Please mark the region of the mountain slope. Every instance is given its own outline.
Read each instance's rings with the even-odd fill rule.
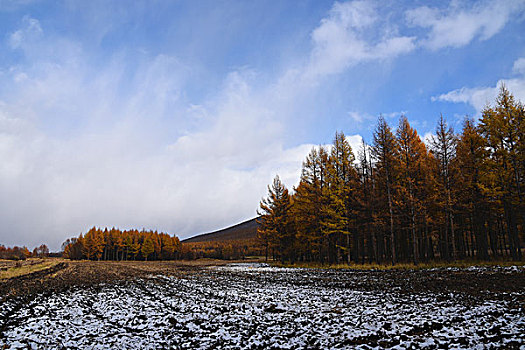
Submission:
[[[239,240],[252,239],[257,237],[257,229],[259,225],[256,221],[256,218],[234,225],[230,227],[209,233],[201,234],[181,241],[184,243],[207,242],[214,242],[234,240]]]

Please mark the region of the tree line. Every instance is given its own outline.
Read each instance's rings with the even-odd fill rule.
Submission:
[[[174,260],[182,259],[191,260],[202,258],[227,259],[243,259],[248,256],[260,256],[262,252],[262,245],[258,238],[238,240],[186,243],[181,243],[177,237],[154,231],[135,230],[123,231],[113,228],[108,230],[92,227],[85,235],[81,234],[76,238],[67,239],[62,245],[63,257],[76,260],[86,259],[91,260]]]
[[[323,263],[375,263],[421,262],[435,260],[510,258],[514,260],[522,260],[521,241],[524,235],[525,213],[525,108],[503,85],[494,104],[485,106],[478,123],[466,116],[461,132],[457,135],[443,117],[439,118],[435,132],[427,146],[405,116],[401,116],[397,129],[393,130],[383,117],[379,117],[370,146],[363,141],[356,157],[343,132],[336,132],[333,145],[314,147],[304,161],[299,185],[290,193],[277,176],[268,188],[268,197],[262,200],[258,211],[260,227],[257,233],[264,244],[265,255],[284,261],[317,261]]]
[[[101,230],[100,228],[92,227],[85,235],[81,234],[76,238],[72,238],[65,241],[62,246],[63,252],[63,257],[76,260],[84,259],[95,260],[172,260],[181,258],[182,246],[180,240],[175,236],[155,231],[135,230],[127,230],[123,231],[114,228]]]
[[[229,260],[234,259],[244,259],[251,256],[261,256],[264,254],[264,250],[260,240],[257,237],[249,239],[230,240],[220,241],[192,242],[184,242],[182,245],[182,259],[192,260],[202,258],[221,259]]]
[[[11,260],[24,260],[31,257],[40,257],[40,258],[49,256],[49,250],[47,245],[43,244],[34,248],[32,252],[25,246],[21,247],[17,246],[11,247],[5,247],[4,245],[0,245],[0,259]]]

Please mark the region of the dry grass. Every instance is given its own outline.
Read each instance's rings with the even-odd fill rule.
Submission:
[[[260,259],[230,260],[209,259],[187,260],[163,261],[89,261],[86,260],[72,261],[58,258],[36,259],[31,258],[23,261],[0,260],[0,280],[16,277],[51,268],[61,262],[65,262],[79,266],[91,266],[97,269],[103,268],[111,270],[127,269],[131,268],[136,270],[152,272],[153,273],[159,270],[170,269],[176,269],[180,267],[204,267],[225,265],[230,263],[241,262],[251,262],[260,261]]]
[[[52,259],[28,259],[24,261],[11,261],[7,264],[6,261],[2,261],[2,266],[7,269],[0,271],[0,280],[7,279],[20,276],[47,269],[52,267],[56,265],[63,260],[59,259]]]
[[[322,264],[315,262],[301,262],[294,264],[283,264],[279,262],[269,262],[272,266],[283,267],[314,268],[325,269],[344,269],[367,270],[421,270],[437,268],[466,268],[474,266],[486,267],[491,266],[525,266],[525,261],[519,261],[497,260],[491,261],[461,260],[454,262],[446,262],[442,261],[434,262],[427,262],[416,265],[412,263],[399,263],[395,265],[387,264],[378,264],[374,263],[356,264]]]

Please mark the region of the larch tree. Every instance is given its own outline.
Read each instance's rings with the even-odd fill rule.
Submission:
[[[102,232],[95,227],[94,227],[88,231],[84,237],[83,254],[90,260],[99,260],[101,259],[105,244],[104,239]]]
[[[458,192],[459,208],[463,216],[465,223],[466,229],[470,234],[470,239],[472,247],[472,255],[474,255],[474,245],[477,257],[485,260],[489,258],[488,251],[488,242],[485,230],[485,224],[484,213],[487,211],[483,191],[482,179],[485,166],[486,152],[485,141],[478,131],[472,119],[466,118],[464,119],[462,131],[458,138],[456,150],[456,161],[458,170],[458,182],[457,186],[462,190]]]
[[[399,162],[402,175],[399,179],[398,184],[399,194],[398,201],[404,209],[405,217],[409,220],[408,224],[412,242],[412,257],[414,264],[418,264],[419,260],[419,238],[417,235],[417,217],[421,208],[421,197],[420,193],[424,180],[424,162],[426,155],[426,147],[418,135],[416,130],[411,127],[406,117],[402,116],[396,133],[399,150]]]
[[[445,217],[444,233],[447,255],[449,250],[449,241],[451,248],[450,256],[454,261],[457,257],[456,238],[455,231],[453,206],[455,201],[453,194],[453,184],[455,177],[452,165],[455,159],[456,143],[456,137],[452,128],[450,128],[441,114],[436,129],[436,134],[432,136],[431,143],[431,150],[436,158],[438,167],[439,191],[437,192],[442,195],[437,198],[438,204],[444,209]],[[450,239],[448,239],[450,233]]]
[[[395,137],[391,129],[382,116],[380,116],[373,137],[372,155],[374,158],[376,170],[375,174],[375,178],[379,191],[386,193],[386,200],[389,231],[390,247],[390,254],[392,265],[397,262],[396,249],[396,243],[394,225],[394,205],[393,201],[394,183],[396,176],[398,159],[397,155],[398,151],[397,142]],[[385,250],[387,245],[385,239]]]
[[[358,153],[358,173],[361,184],[361,198],[360,198],[362,205],[361,228],[366,234],[367,249],[366,253],[370,264],[373,260],[380,262],[381,260],[378,247],[379,240],[377,236],[377,231],[373,229],[374,217],[374,209],[372,197],[373,193],[373,169],[370,151],[371,151],[370,147],[362,139],[362,145]]]
[[[258,221],[260,225],[257,233],[266,241],[267,246],[277,250],[283,263],[287,258],[293,263],[295,259],[294,242],[295,244],[295,233],[293,227],[293,222],[290,216],[291,202],[290,196],[288,191],[277,175],[273,180],[272,187],[268,186],[268,197],[261,200],[260,205],[260,209],[257,213],[261,216]]]
[[[149,256],[153,253],[154,253],[155,249],[154,244],[151,238],[150,237],[146,237],[143,242],[142,244],[141,251],[142,256],[147,262]]]
[[[345,251],[349,262],[351,254],[351,227],[353,219],[353,192],[356,186],[357,175],[353,165],[355,158],[351,148],[343,132],[336,132],[330,154],[329,163],[327,174],[328,192],[328,203],[325,207],[325,215],[322,225],[322,230],[328,241],[329,257],[330,262],[334,262],[339,263],[341,250]]]
[[[312,150],[303,164],[300,182],[287,206],[293,228],[288,231],[277,229],[275,205],[280,181],[275,181],[269,197],[261,202],[260,235],[281,258],[286,257],[294,250],[302,260],[336,263],[341,261],[382,262],[390,260],[394,264],[400,261],[418,262],[439,259],[451,260],[472,257],[486,260],[497,256],[510,256],[516,260],[521,259],[521,243],[525,221],[524,215],[525,169],[525,114],[524,107],[503,86],[494,106],[485,107],[478,127],[472,119],[466,119],[460,135],[455,135],[442,116],[437,123],[436,133],[430,143],[430,152],[406,118],[402,117],[395,134],[380,115],[371,146],[363,145],[358,155],[358,163],[354,165],[354,157],[343,133],[337,132],[329,153],[322,147]],[[287,250],[282,232],[296,232],[289,236],[291,250]]]
[[[308,260],[314,259],[322,262],[323,256],[323,237],[321,233],[321,224],[323,220],[323,207],[326,200],[326,176],[328,164],[328,154],[324,147],[320,146],[317,148],[313,148],[303,163],[300,182],[297,188],[295,189],[293,211],[293,216],[295,220],[298,240],[302,242],[302,250]]]
[[[177,237],[155,231],[136,230],[122,231],[114,228],[101,230],[101,229],[94,227],[87,232],[85,236],[81,234],[78,238],[74,238],[66,240],[63,245],[64,253],[65,257],[72,259],[122,260],[130,257],[134,259],[140,256],[143,260],[174,259],[180,256],[182,249],[180,241]]]
[[[521,191],[523,187],[523,177],[521,173],[522,165],[519,161],[522,147],[517,142],[524,137],[520,133],[521,126],[523,119],[522,109],[519,104],[515,102],[513,95],[502,85],[494,107],[487,106],[482,112],[482,117],[480,123],[480,132],[487,142],[489,152],[488,163],[496,175],[497,182],[493,192],[500,200],[503,208],[511,253],[513,260],[521,260],[521,245],[518,227],[519,216],[521,216],[521,221],[525,221],[524,212],[518,214],[523,202]]]

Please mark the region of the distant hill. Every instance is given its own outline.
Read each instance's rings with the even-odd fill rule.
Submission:
[[[256,218],[237,224],[233,226],[209,233],[201,234],[181,241],[184,243],[207,242],[216,242],[234,240],[242,240],[256,238],[257,236],[257,229],[260,225],[256,222]]]

